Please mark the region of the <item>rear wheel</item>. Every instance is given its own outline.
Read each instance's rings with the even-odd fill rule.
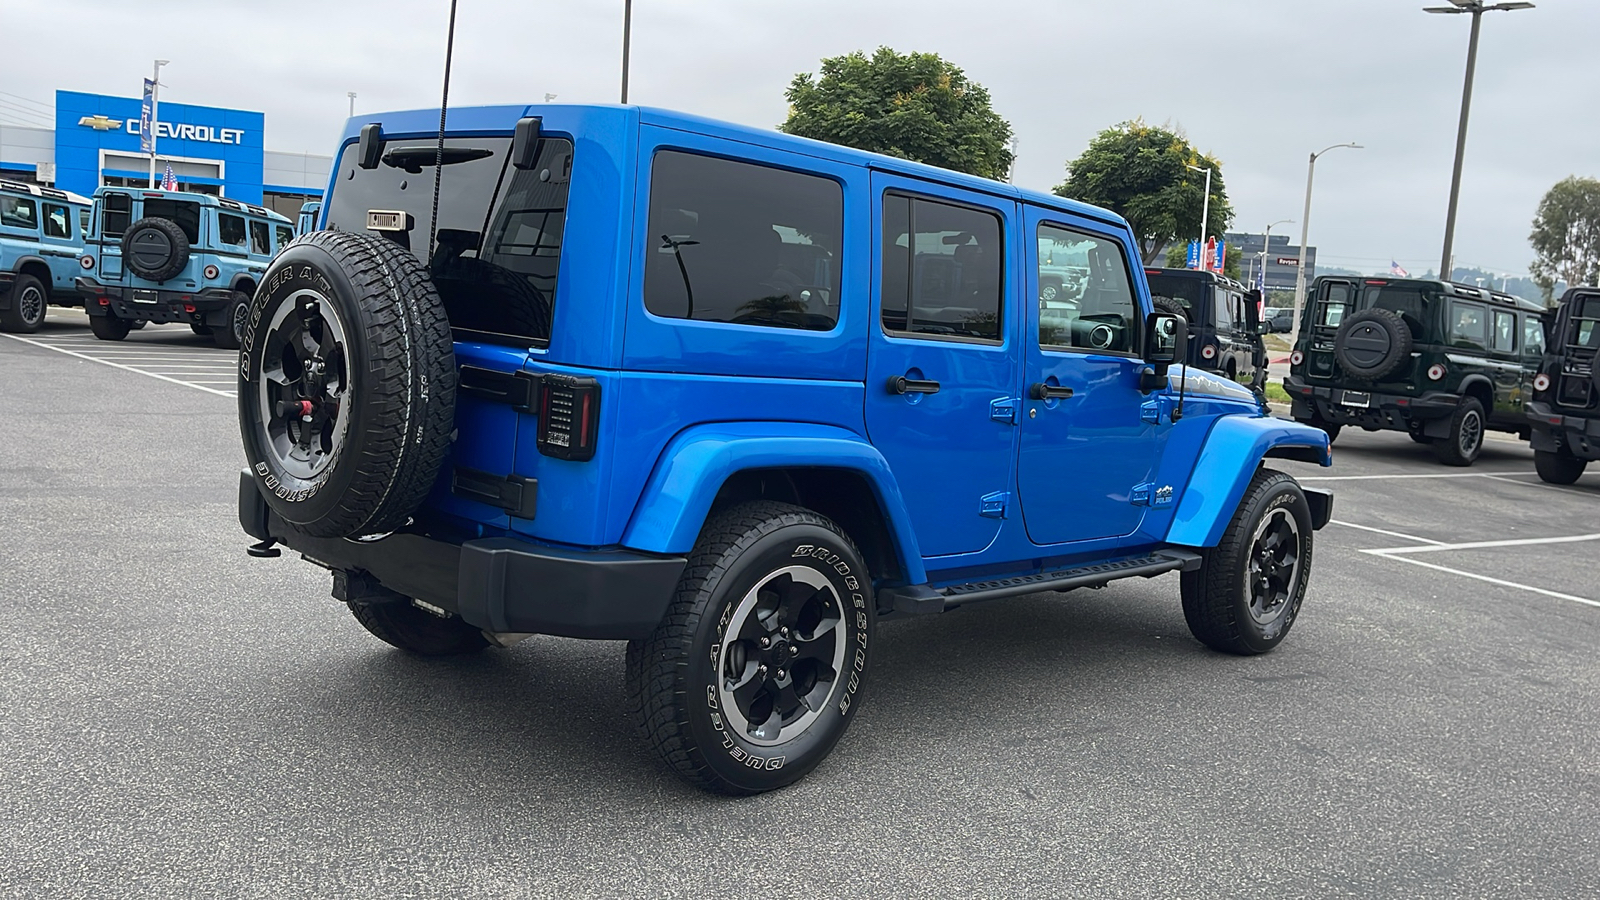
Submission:
[[[242,292],[234,291],[228,305],[225,309],[224,325],[210,329],[213,340],[220,349],[239,350],[250,309],[250,297]]]
[[[478,652],[490,645],[482,632],[456,616],[441,617],[404,601],[378,604],[349,603],[350,611],[362,626],[377,638],[397,648],[422,656],[445,656]]]
[[[17,333],[28,334],[36,332],[45,320],[48,297],[45,287],[36,277],[28,274],[18,274],[11,289],[11,302],[9,308],[0,312],[0,330]]]
[[[119,341],[124,340],[130,330],[130,323],[109,312],[104,315],[96,315],[90,316],[90,323],[91,331],[97,339],[108,341]]]
[[[1336,441],[1342,430],[1342,425],[1338,423],[1333,423],[1319,417],[1312,417],[1314,418],[1297,419],[1298,422],[1312,426],[1324,431],[1328,436],[1330,444]]]
[[[1550,484],[1567,485],[1575,483],[1583,474],[1588,462],[1565,452],[1537,451],[1534,454],[1535,467],[1540,479]]]
[[[1431,444],[1440,461],[1447,465],[1462,467],[1470,466],[1481,452],[1485,429],[1485,415],[1483,406],[1475,397],[1465,397],[1460,402],[1449,423],[1448,435]]]
[[[1293,477],[1264,467],[1256,473],[1219,545],[1205,551],[1200,568],[1180,576],[1184,615],[1194,637],[1215,650],[1242,655],[1254,655],[1271,651],[1286,637],[1298,614],[1309,579],[1314,538],[1309,505]]]
[[[205,337],[210,337],[214,331],[210,326],[200,323],[191,323],[190,328],[194,334]]]

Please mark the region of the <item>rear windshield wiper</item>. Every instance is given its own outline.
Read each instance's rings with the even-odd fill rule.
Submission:
[[[383,155],[382,162],[388,166],[402,169],[411,174],[420,174],[424,167],[432,167],[439,157],[437,148],[417,146],[391,149]],[[455,147],[447,147],[443,150],[442,163],[448,165],[491,157],[495,151],[481,148]]]

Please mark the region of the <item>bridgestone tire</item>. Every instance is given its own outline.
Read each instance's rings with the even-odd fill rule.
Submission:
[[[155,282],[165,282],[182,272],[190,259],[190,244],[181,227],[173,220],[157,217],[147,217],[134,222],[125,233],[121,241],[122,258],[128,269],[140,277]]]
[[[224,326],[209,329],[215,345],[221,349],[236,350],[240,348],[246,323],[249,315],[251,298],[243,292],[234,291],[228,305],[224,311]]]
[[[98,339],[106,341],[123,341],[131,329],[128,321],[120,318],[109,312],[103,315],[93,315],[89,316],[91,332]]]
[[[1184,615],[1194,637],[1214,650],[1240,655],[1255,655],[1271,651],[1287,636],[1298,615],[1309,579],[1313,552],[1313,532],[1309,506],[1295,479],[1281,472],[1264,468],[1256,472],[1219,544],[1205,551],[1199,569],[1181,574],[1180,585]],[[1268,516],[1292,516],[1298,544],[1293,549],[1297,563],[1281,604],[1261,610],[1266,621],[1259,620],[1252,606],[1252,560],[1258,541],[1256,533]]]
[[[859,710],[876,618],[870,576],[853,542],[829,520],[803,508],[774,502],[753,502],[729,508],[709,519],[689,560],[667,614],[651,636],[628,644],[626,668],[630,711],[641,736],[668,767],[690,784],[718,793],[745,795],[775,789],[799,780],[823,761]],[[756,688],[747,707],[725,700],[723,691],[740,691],[723,677],[732,668],[740,668]],[[792,721],[776,714],[786,689],[809,699]],[[760,649],[749,637],[752,627],[772,637],[770,649]],[[772,615],[759,612],[773,597],[790,598]],[[768,655],[794,660],[786,674]],[[763,721],[773,731],[757,740]],[[826,668],[815,661],[818,653],[830,660]],[[790,616],[791,604],[803,613]],[[773,630],[781,622],[793,629]]]
[[[27,274],[18,274],[11,288],[9,308],[0,312],[0,331],[25,334],[35,333],[44,321],[49,300],[46,288],[35,276]]]
[[[1559,485],[1572,485],[1583,475],[1587,465],[1587,461],[1565,453],[1535,450],[1534,457],[1536,471],[1543,482]]]
[[[1335,356],[1343,372],[1351,377],[1370,382],[1377,381],[1397,371],[1410,357],[1414,344],[1412,332],[1400,314],[1380,307],[1354,312],[1340,324],[1334,339]]]
[[[491,645],[481,631],[455,616],[444,618],[423,610],[409,603],[394,602],[378,604],[347,603],[352,614],[363,627],[377,638],[397,648],[422,656],[451,656],[478,652]]]
[[[278,255],[255,292],[245,328],[238,396],[241,433],[248,463],[271,509],[287,523],[314,537],[355,537],[386,533],[405,525],[434,484],[451,441],[457,377],[449,322],[438,294],[417,258],[391,241],[366,233],[321,231],[299,237]],[[268,400],[274,396],[314,396],[316,424],[302,426],[296,415],[282,413],[283,402]],[[290,340],[321,343],[320,349],[293,349]]]
[[[1449,422],[1448,433],[1446,437],[1435,440],[1431,445],[1439,461],[1449,466],[1466,467],[1471,465],[1481,453],[1487,421],[1483,406],[1476,398],[1463,396]]]

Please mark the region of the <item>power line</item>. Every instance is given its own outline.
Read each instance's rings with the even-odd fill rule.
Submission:
[[[34,111],[0,99],[0,107],[16,114],[19,116],[33,117],[46,124],[53,124],[53,120],[49,117]]]
[[[47,111],[53,111],[54,107],[52,105],[40,102],[24,96],[5,91],[0,91],[0,94],[33,105],[38,106]]]

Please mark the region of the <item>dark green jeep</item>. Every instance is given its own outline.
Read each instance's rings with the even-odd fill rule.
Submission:
[[[1486,428],[1527,435],[1530,427],[1524,410],[1544,350],[1543,307],[1526,300],[1490,290],[1448,282],[1413,279],[1320,277],[1315,282],[1301,317],[1301,331],[1290,358],[1291,371],[1284,383],[1295,420],[1319,426],[1335,438],[1343,426],[1407,431],[1417,442],[1431,444],[1441,462],[1466,467],[1478,457]]]
[[[1572,484],[1581,477],[1589,460],[1600,459],[1600,367],[1595,364],[1600,351],[1600,288],[1570,288],[1551,317],[1548,349],[1533,383],[1532,397],[1527,408],[1536,468],[1542,480],[1555,484]]]

